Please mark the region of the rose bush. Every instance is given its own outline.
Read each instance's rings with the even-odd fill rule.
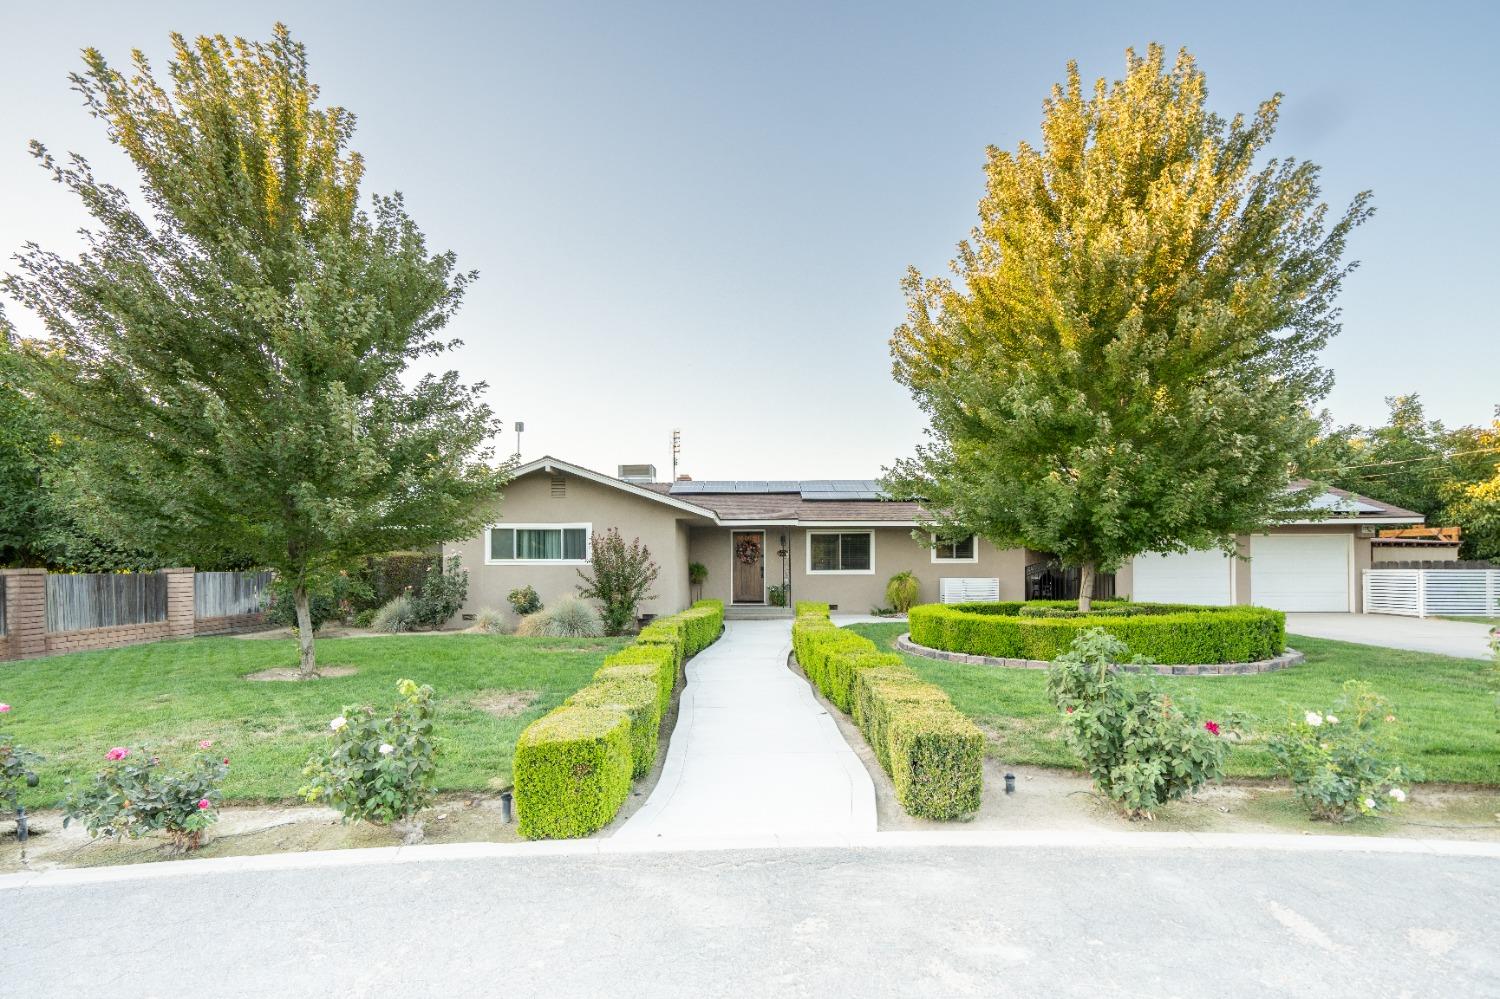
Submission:
[[[189,852],[201,846],[205,832],[218,818],[217,807],[222,801],[221,785],[229,770],[229,760],[205,752],[213,746],[210,740],[199,741],[200,751],[185,770],[172,771],[164,767],[159,756],[144,748],[115,747],[104,754],[108,765],[95,776],[92,784],[70,796],[64,803],[64,825],[81,820],[91,836],[123,834],[133,839],[152,832],[165,831],[175,852]]]
[[[1069,746],[1078,754],[1099,789],[1132,818],[1150,818],[1160,805],[1187,795],[1222,775],[1227,749],[1223,731],[1238,728],[1237,718],[1202,719],[1194,708],[1160,689],[1152,676],[1115,670],[1119,663],[1146,664],[1145,658],[1132,657],[1126,644],[1101,629],[1090,629],[1074,639],[1068,651],[1054,661],[1048,673],[1048,691],[1066,719],[1065,735]]]
[[[1345,682],[1342,696],[1331,711],[1308,710],[1290,718],[1285,726],[1271,737],[1268,747],[1280,771],[1291,780],[1296,797],[1316,820],[1341,822],[1392,810],[1406,800],[1406,788],[1420,776],[1395,758],[1390,745],[1398,722],[1389,702],[1360,680]]]
[[[345,821],[366,821],[378,824],[392,824],[408,842],[418,842],[423,834],[416,815],[433,801],[437,745],[433,733],[435,712],[432,688],[404,678],[396,685],[401,698],[388,716],[378,716],[371,706],[348,706],[329,723],[330,743],[313,755],[303,771],[309,782],[300,791],[308,801],[322,801],[339,810]]]
[[[14,742],[9,733],[0,733],[0,801],[4,801],[10,811],[14,812],[20,807],[20,796],[22,789],[36,787],[39,781],[36,769],[45,760],[41,755]],[[0,702],[0,716],[8,715],[13,709],[10,704]]]

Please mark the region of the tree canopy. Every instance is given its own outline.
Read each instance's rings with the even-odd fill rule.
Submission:
[[[368,554],[421,547],[475,532],[497,500],[507,467],[492,465],[488,440],[499,428],[477,385],[465,385],[455,372],[417,377],[410,368],[453,345],[440,337],[474,275],[458,271],[453,253],[432,253],[399,194],[361,201],[362,158],[348,148],[356,120],[340,106],[321,106],[303,47],[279,24],[269,42],[173,35],[168,84],[159,83],[144,54],[134,53],[128,76],[90,48],[73,86],[136,168],[146,212],[76,155],[59,160],[37,141],[32,153],[55,180],[75,193],[93,219],[82,255],[72,260],[30,244],[3,286],[46,324],[47,349],[27,352],[27,388],[78,436],[78,454],[68,473],[90,522],[168,562],[239,560],[276,570],[296,592],[305,671],[313,668],[312,630],[307,621],[307,588]]]
[[[1074,63],[1044,103],[1040,148],[1022,141],[1014,152],[990,148],[978,223],[952,263],[953,278],[927,278],[912,268],[905,282],[909,316],[891,339],[895,373],[930,419],[929,441],[888,471],[887,486],[894,494],[923,497],[940,538],[979,533],[997,544],[1047,551],[1084,570],[1080,602],[1086,608],[1095,568],[1109,570],[1138,553],[1231,545],[1233,536],[1305,509],[1309,497],[1287,491],[1291,471],[1318,430],[1309,408],[1331,385],[1316,353],[1339,329],[1335,297],[1352,265],[1341,261],[1348,235],[1372,213],[1367,192],[1332,220],[1320,197],[1317,166],[1300,160],[1263,158],[1277,122],[1279,96],[1227,121],[1208,110],[1206,79],[1186,50],[1168,67],[1159,45],[1127,53],[1125,78],[1086,87]]]

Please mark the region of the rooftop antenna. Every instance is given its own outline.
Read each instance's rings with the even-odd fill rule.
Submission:
[[[678,463],[681,447],[680,430],[675,428],[672,432],[671,456],[672,454],[672,472],[671,481],[677,482],[677,473]]]
[[[514,422],[514,430],[516,434],[516,443],[515,458],[519,461],[521,454],[521,435],[525,429],[525,424],[521,421]]]

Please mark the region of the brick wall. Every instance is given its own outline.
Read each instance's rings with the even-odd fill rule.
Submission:
[[[234,615],[195,621],[194,587],[195,573],[192,568],[170,568],[161,571],[167,578],[167,620],[157,622],[51,633],[46,628],[46,571],[41,569],[4,569],[7,633],[0,637],[0,660],[26,659],[55,654],[108,649],[173,638],[190,638],[197,634],[217,634],[263,626],[263,614]]]

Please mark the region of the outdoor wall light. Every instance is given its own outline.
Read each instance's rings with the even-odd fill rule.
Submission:
[[[1007,773],[1004,775],[1005,787],[1005,793],[1008,795],[1014,793],[1015,789],[1015,775],[1012,773]]]

